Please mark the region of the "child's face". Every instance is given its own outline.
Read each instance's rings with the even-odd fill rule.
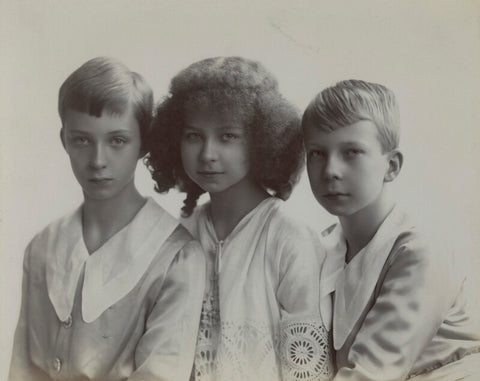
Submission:
[[[306,126],[304,136],[307,155],[307,169],[311,187],[317,201],[329,212],[338,216],[350,216],[360,211],[377,200],[383,191],[385,177],[389,167],[388,154],[383,154],[378,138],[376,126],[370,121],[360,121],[330,132],[323,132],[314,126]]]
[[[245,127],[240,123],[232,120],[224,115],[220,115],[203,110],[204,111],[191,111],[186,113],[186,121],[181,140],[181,151],[183,166],[186,173],[195,183],[208,193],[214,193],[226,191],[247,178],[249,170],[249,161],[247,137]]]
[[[140,154],[141,141],[138,123],[130,109],[120,116],[104,114],[100,117],[91,116],[85,113],[67,110],[62,131],[62,141],[69,156],[74,174],[81,186],[86,199],[109,199],[134,189],[134,174]]]

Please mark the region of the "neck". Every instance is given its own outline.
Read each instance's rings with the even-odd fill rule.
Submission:
[[[140,194],[135,187],[133,181],[117,195],[111,198],[98,200],[90,198],[84,194],[85,200],[82,209],[82,220],[84,239],[86,245],[89,252],[93,252],[105,243],[111,237],[129,223],[145,203],[145,199]]]
[[[385,188],[379,197],[373,202],[361,210],[352,215],[348,216],[339,217],[340,222],[347,242],[347,250],[346,261],[349,262],[354,258],[357,253],[367,245],[374,236],[380,226],[394,206],[393,201],[389,199]]]
[[[245,215],[255,208],[260,202],[269,197],[268,193],[250,178],[245,178],[233,187],[223,192],[213,193],[210,194],[211,201],[210,208],[211,216],[217,237],[220,240],[225,239]]]

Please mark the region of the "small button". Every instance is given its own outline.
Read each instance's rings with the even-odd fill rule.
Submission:
[[[72,326],[73,320],[71,315],[69,315],[65,321],[63,323],[64,328],[68,329],[69,328]]]
[[[56,373],[59,373],[61,370],[62,364],[61,359],[57,357],[57,358],[54,359],[53,363],[53,367]]]

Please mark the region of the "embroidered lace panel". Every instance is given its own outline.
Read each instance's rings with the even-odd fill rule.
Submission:
[[[293,381],[328,380],[333,376],[333,367],[330,355],[331,347],[328,333],[322,324],[315,322],[304,322],[292,321],[282,322],[279,333],[274,333],[270,324],[254,321],[246,321],[238,322],[228,321],[220,322],[218,316],[218,306],[212,293],[205,298],[202,311],[202,316],[197,343],[194,371],[193,375],[196,381],[215,380],[260,380],[264,381],[277,380]]]

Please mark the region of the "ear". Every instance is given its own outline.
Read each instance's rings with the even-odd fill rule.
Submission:
[[[390,182],[394,180],[398,175],[399,174],[403,164],[403,154],[398,150],[393,150],[386,155],[388,155],[387,159],[388,161],[388,167],[384,177],[384,182]]]
[[[66,151],[65,136],[65,131],[63,125],[60,131],[60,138],[63,146]]]

